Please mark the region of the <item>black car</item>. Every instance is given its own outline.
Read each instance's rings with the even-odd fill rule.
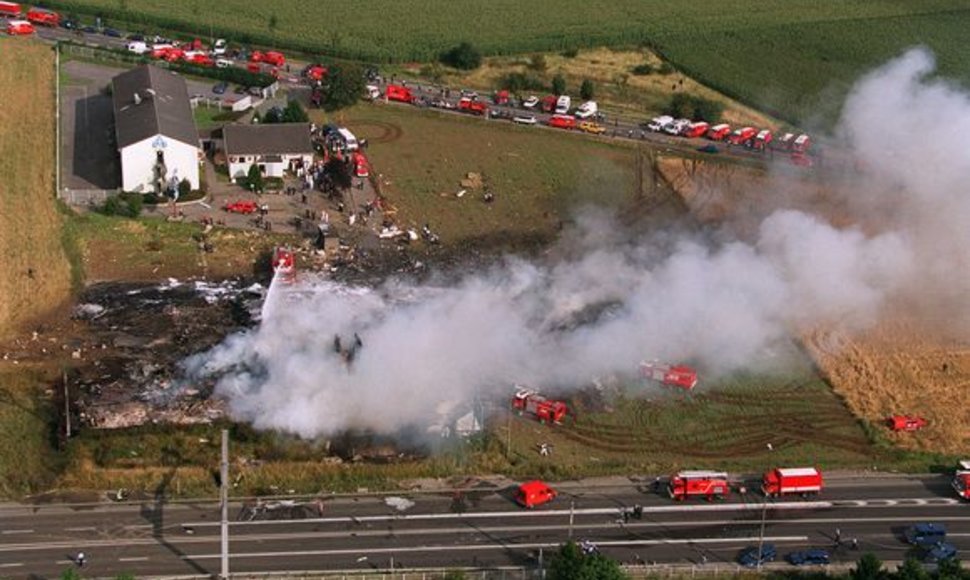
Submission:
[[[809,549],[811,550],[793,552],[788,555],[788,561],[792,564],[797,566],[804,565],[826,565],[830,563],[830,554],[825,549]]]
[[[81,31],[88,34],[95,34],[98,32],[96,28],[94,26],[88,25],[81,28]]]
[[[224,94],[228,88],[228,83],[224,81],[213,86],[212,91],[214,93],[220,95]]]
[[[751,546],[742,550],[738,557],[738,563],[745,567],[754,568],[764,564],[775,560],[777,553],[774,544],[770,543],[764,543],[760,548],[757,546]]]
[[[78,24],[75,20],[65,19],[60,22],[60,26],[65,29],[70,30],[74,30],[78,28]]]
[[[129,34],[127,37],[128,40],[137,42],[141,42],[145,40],[145,38],[142,34],[132,33],[134,34]]]
[[[102,34],[109,37],[118,38],[122,37],[121,32],[115,29],[111,28],[103,28]]]

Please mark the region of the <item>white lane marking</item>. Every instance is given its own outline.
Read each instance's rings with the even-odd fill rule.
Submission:
[[[70,564],[76,563],[72,560],[56,560],[55,563],[59,565]]]
[[[3,535],[18,534],[27,534],[35,532],[33,529],[22,529],[20,530],[4,530],[1,532]]]
[[[65,531],[78,532],[92,531],[96,531],[98,528],[91,526],[87,526],[85,527],[80,527],[64,528]]]
[[[561,547],[560,543],[499,543],[476,545],[417,546],[411,547],[319,550],[276,552],[236,552],[231,556],[236,559],[245,558],[275,557],[359,555],[364,552],[371,554],[420,552],[464,551],[552,548]],[[617,547],[630,546],[704,544],[727,543],[748,543],[760,541],[758,536],[751,537],[637,540],[593,541],[597,546]],[[808,536],[765,536],[762,540],[773,542],[803,542],[808,540]],[[192,560],[221,558],[221,554],[210,554],[190,555],[181,555],[182,560]]]
[[[21,567],[25,565],[22,563],[3,563],[5,564],[0,564],[0,568],[4,568]]]
[[[150,558],[147,557],[121,557],[117,560],[120,562],[127,562],[146,561]]]
[[[254,525],[268,525],[286,523],[322,524],[333,523],[356,523],[398,521],[441,520],[454,519],[536,517],[561,517],[570,515],[569,509],[540,511],[471,512],[455,513],[381,515],[367,516],[347,516],[323,518],[310,518],[298,520],[262,520],[229,522],[231,526]],[[693,512],[727,512],[761,510],[765,507],[760,503],[734,504],[709,504],[689,506],[678,505],[662,506],[643,506],[644,515],[651,514]],[[782,510],[799,510],[818,509],[835,507],[834,502],[822,501],[810,502],[780,502],[767,504],[767,511]],[[598,515],[618,516],[621,512],[621,507],[587,508],[573,510],[574,516]],[[184,526],[197,527],[211,527],[220,526],[219,522],[186,522]]]

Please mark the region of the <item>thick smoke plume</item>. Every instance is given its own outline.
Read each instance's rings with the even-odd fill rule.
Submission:
[[[709,243],[692,236],[657,233],[634,239],[613,234],[618,228],[600,213],[586,213],[579,220],[569,257],[540,264],[512,258],[458,281],[415,284],[395,279],[376,289],[347,287],[330,281],[302,282],[292,289],[272,288],[261,325],[185,362],[188,374],[219,376],[218,392],[229,399],[235,416],[260,428],[285,430],[310,437],[354,428],[390,433],[406,427],[425,427],[452,405],[479,397],[507,397],[516,382],[542,388],[577,386],[608,374],[632,375],[641,359],[693,362],[710,375],[754,366],[797,329],[817,325],[862,329],[876,321],[885,302],[924,285],[949,284],[949,294],[967,296],[970,203],[965,182],[970,170],[962,136],[970,134],[970,103],[966,94],[938,80],[928,80],[934,64],[926,51],[913,51],[862,79],[848,99],[842,125],[846,139],[876,183],[851,203],[858,211],[876,210],[889,219],[878,229],[834,228],[822,217],[780,209],[762,222],[755,240]],[[354,352],[351,363],[335,352],[335,336],[340,336],[340,350]],[[363,344],[355,348],[355,333]]]

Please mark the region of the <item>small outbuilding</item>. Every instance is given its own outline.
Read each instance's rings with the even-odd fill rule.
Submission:
[[[278,124],[230,124],[223,128],[224,148],[227,160],[230,178],[234,181],[247,176],[251,166],[256,164],[265,177],[282,177],[285,171],[295,172],[301,168],[307,168],[312,164],[314,152],[309,123],[282,123]]]

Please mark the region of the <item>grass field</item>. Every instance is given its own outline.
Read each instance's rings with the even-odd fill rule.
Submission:
[[[48,47],[15,39],[0,39],[0,53],[4,54],[4,66],[0,68],[0,91],[4,96],[5,106],[0,109],[0,230],[0,309],[0,336],[58,306],[68,298],[70,290],[70,272],[61,241],[60,229],[62,221],[54,197],[54,54]]]
[[[439,233],[444,241],[522,239],[548,241],[554,236],[560,220],[569,220],[571,210],[588,203],[617,207],[633,201],[636,182],[636,150],[632,147],[534,127],[517,127],[504,120],[485,120],[369,103],[340,114],[336,119],[369,142],[368,154],[381,178],[383,193],[398,210],[399,223],[416,228],[427,222]],[[486,186],[496,195],[491,205],[482,202],[483,189],[469,189],[463,197],[457,197],[461,181],[470,172],[481,173]],[[320,122],[327,118],[320,113],[314,113],[314,120]]]
[[[205,11],[201,0],[173,3],[162,0],[128,0],[120,9],[117,0],[61,0],[50,3],[62,7],[74,6],[127,20],[154,19],[158,24],[187,29],[209,36],[209,27],[238,41],[288,45],[312,52],[377,61],[430,61],[443,50],[467,39],[488,54],[517,54],[579,47],[648,45],[659,49],[669,60],[721,91],[791,120],[809,120],[863,70],[913,44],[926,44],[939,54],[943,72],[970,81],[970,74],[961,64],[965,56],[963,31],[970,25],[970,7],[960,0],[923,0],[919,2],[850,0],[730,0],[714,3],[704,1],[622,0],[605,3],[563,0],[545,7],[534,3],[527,8],[512,0],[485,2],[408,1],[359,3],[319,2],[312,5],[291,0],[259,5],[242,0],[222,0],[221,10]]]

